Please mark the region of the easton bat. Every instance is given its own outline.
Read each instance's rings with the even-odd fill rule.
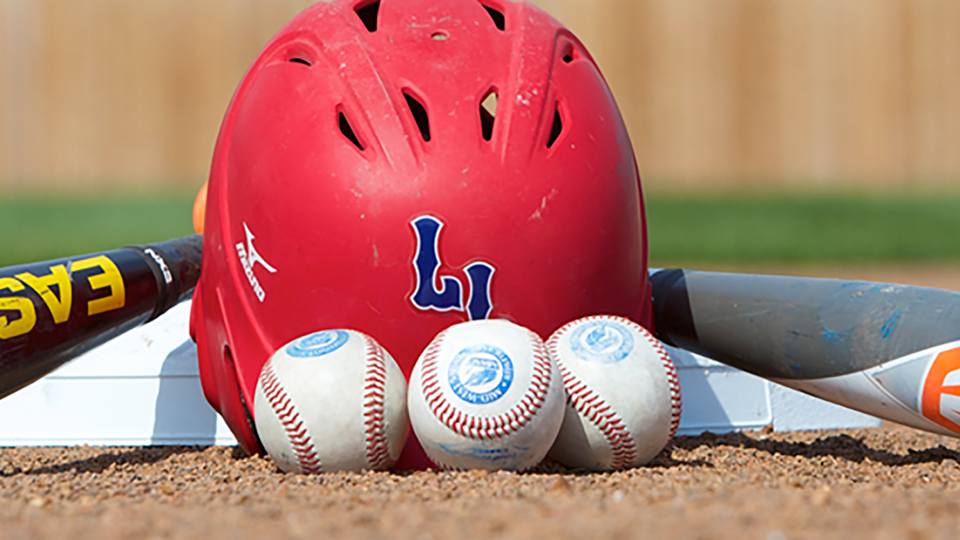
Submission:
[[[200,274],[202,236],[198,235],[146,246],[133,246],[111,251],[0,269],[0,399],[26,386],[87,351],[139,325],[154,319],[191,295]]]
[[[844,280],[706,272],[677,269],[651,272],[656,333],[662,341],[832,402],[882,418],[932,432],[960,437],[960,293],[930,288]]]

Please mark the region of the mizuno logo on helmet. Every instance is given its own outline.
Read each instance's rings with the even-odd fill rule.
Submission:
[[[441,265],[439,250],[439,234],[444,224],[437,218],[430,216],[424,216],[411,221],[417,241],[417,249],[413,264],[417,280],[415,292],[411,295],[410,300],[414,306],[421,310],[448,311],[466,311],[470,320],[487,319],[493,307],[490,288],[494,267],[484,262],[475,262],[464,268],[469,286],[469,299],[464,306],[462,293],[463,287],[459,279],[451,276],[438,276]]]
[[[256,250],[253,245],[253,241],[255,237],[251,232],[246,223],[244,221],[243,225],[246,236],[246,245],[242,242],[235,244],[241,264],[247,278],[255,294],[260,302],[263,302],[265,298],[265,293],[259,282],[254,271],[254,267],[258,263],[270,273],[275,273],[278,271],[265,261]]]

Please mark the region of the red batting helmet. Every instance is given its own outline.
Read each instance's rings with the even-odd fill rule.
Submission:
[[[617,314],[649,326],[645,223],[636,162],[621,116],[599,69],[579,41],[559,23],[531,4],[504,0],[343,0],[313,5],[295,18],[270,41],[243,79],[227,111],[216,146],[207,195],[202,278],[193,302],[192,330],[197,342],[204,392],[248,452],[261,452],[250,414],[256,383],[264,362],[285,342],[319,329],[352,328],[373,336],[392,354],[408,377],[421,351],[440,330],[467,319],[508,318],[546,337],[568,321],[592,314]],[[415,443],[407,450],[401,466],[419,466]]]

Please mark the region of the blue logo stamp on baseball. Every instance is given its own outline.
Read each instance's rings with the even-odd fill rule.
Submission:
[[[327,330],[315,333],[299,339],[287,346],[286,351],[289,356],[297,358],[312,358],[324,356],[334,352],[342,347],[349,339],[349,333],[343,330]]]
[[[583,361],[595,363],[616,363],[622,361],[634,350],[634,340],[629,330],[622,325],[608,321],[598,320],[586,323],[575,329],[570,338],[570,346],[575,355]]]
[[[454,358],[449,367],[448,378],[449,386],[458,397],[471,404],[487,404],[497,401],[510,389],[514,376],[514,366],[509,356],[500,348],[486,344],[480,344],[462,349]]]

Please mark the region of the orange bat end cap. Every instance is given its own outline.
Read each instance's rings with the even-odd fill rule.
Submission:
[[[196,197],[193,208],[193,224],[196,234],[203,234],[205,213],[207,196],[207,183],[203,184]]]

